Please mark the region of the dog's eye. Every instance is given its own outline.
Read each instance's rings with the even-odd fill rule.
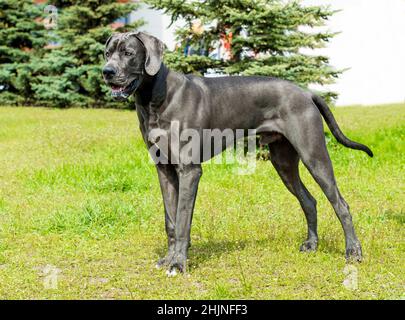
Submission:
[[[110,53],[108,52],[106,52],[105,55],[108,59],[110,55]]]
[[[126,51],[125,54],[125,56],[132,56],[132,52],[130,52]]]

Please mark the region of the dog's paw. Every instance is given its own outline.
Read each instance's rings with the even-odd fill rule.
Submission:
[[[176,273],[185,273],[186,271],[186,257],[183,255],[178,254],[171,260],[167,273],[168,276],[174,276],[178,274]]]
[[[156,269],[161,269],[161,268],[169,266],[173,258],[174,254],[172,252],[170,255],[169,253],[166,257],[159,259],[156,265]]]
[[[178,273],[177,272],[174,268],[173,270],[169,271],[171,270],[167,270],[166,273],[167,277],[176,277]]]
[[[361,262],[363,258],[362,251],[362,249],[360,243],[356,243],[346,249],[346,260],[348,263],[357,262]]]
[[[316,240],[305,240],[300,247],[300,251],[303,252],[315,252],[317,250],[317,246],[318,244]]]

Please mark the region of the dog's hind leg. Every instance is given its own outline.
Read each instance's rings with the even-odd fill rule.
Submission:
[[[331,160],[326,145],[321,114],[314,108],[310,107],[289,121],[287,137],[298,153],[299,157],[310,172],[313,177],[319,185],[333,207],[335,212],[341,223],[345,234],[346,252],[346,256],[347,260],[361,261],[362,257],[362,252],[360,243],[356,235],[348,205],[342,196],[337,186]]]
[[[283,182],[287,188],[298,200],[305,214],[307,222],[308,230],[307,238],[301,246],[300,251],[316,251],[318,242],[317,227],[317,216],[316,201],[303,184],[299,175],[299,158],[296,151],[286,138],[282,138],[279,140],[269,144],[271,161]]]

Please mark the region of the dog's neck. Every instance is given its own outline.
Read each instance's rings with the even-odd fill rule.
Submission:
[[[167,91],[167,84],[166,79],[170,70],[162,63],[162,65],[158,73],[154,76],[149,76],[147,75],[142,84],[135,94],[136,101],[136,105],[144,108],[144,109],[149,111],[150,107],[156,109],[160,107],[166,99]]]

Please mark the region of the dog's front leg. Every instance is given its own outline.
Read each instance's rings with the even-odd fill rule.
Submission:
[[[176,217],[178,204],[179,182],[178,176],[174,166],[170,164],[157,164],[157,168],[160,186],[163,198],[165,214],[165,226],[168,239],[168,252],[166,256],[158,261],[157,266],[158,268],[169,265],[174,256],[175,252],[175,235]]]
[[[199,183],[202,172],[201,165],[192,164],[188,165],[178,165],[176,169],[179,181],[179,195],[176,219],[175,236],[175,254],[169,266],[169,274],[172,275],[178,271],[185,272],[186,268],[187,253],[189,245],[192,217]]]

